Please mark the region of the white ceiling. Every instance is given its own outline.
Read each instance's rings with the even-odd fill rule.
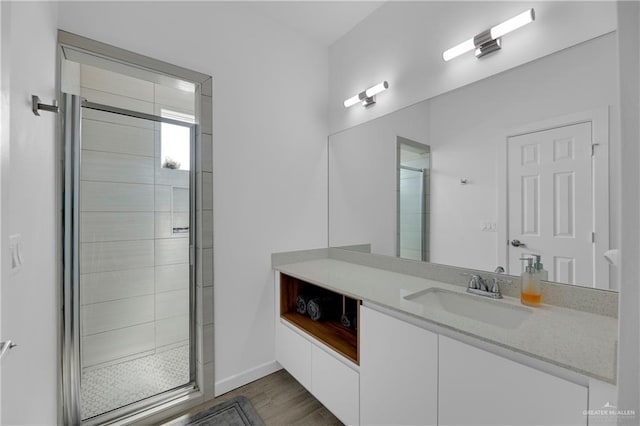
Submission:
[[[246,3],[258,13],[274,20],[285,26],[290,28],[325,46],[329,46],[347,33],[377,8],[382,5],[385,1],[301,1],[258,1]]]

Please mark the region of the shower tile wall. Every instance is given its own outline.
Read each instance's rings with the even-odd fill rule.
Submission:
[[[402,146],[400,152],[402,165],[418,169],[425,169],[424,174],[411,170],[401,169],[399,178],[400,202],[399,214],[401,215],[399,223],[400,243],[399,249],[400,257],[415,260],[422,260],[422,233],[424,233],[425,243],[425,258],[429,261],[429,254],[430,192],[429,186],[430,180],[429,152],[419,152],[414,148]],[[425,204],[423,207],[423,191]],[[423,230],[423,214],[425,228]]]
[[[174,233],[172,228],[189,226],[189,171],[161,168],[159,126],[142,120],[89,110],[84,110],[81,182],[81,323],[83,368],[96,368],[161,352],[188,344],[189,334],[189,246],[188,233]],[[152,114],[161,115],[168,111],[194,115],[194,94],[98,69],[90,66],[80,65],[80,93],[90,101]]]
[[[422,203],[423,179],[422,174],[415,171],[400,169],[400,212],[401,216],[400,225],[400,257],[409,259],[418,260],[422,260]]]
[[[201,133],[196,140],[196,152],[200,153],[196,163],[196,189],[197,193],[196,220],[197,227],[196,232],[196,297],[197,301],[196,318],[197,341],[200,345],[196,350],[196,356],[198,380],[206,400],[214,398],[214,357],[213,272],[213,172],[212,142],[213,136],[212,111],[213,81],[211,77],[202,83],[199,101],[200,110],[198,115],[201,119]]]

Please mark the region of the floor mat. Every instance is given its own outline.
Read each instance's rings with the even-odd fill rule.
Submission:
[[[246,397],[240,396],[216,405],[208,409],[193,415],[188,418],[171,423],[172,426],[264,426],[264,422],[257,413],[249,400]]]

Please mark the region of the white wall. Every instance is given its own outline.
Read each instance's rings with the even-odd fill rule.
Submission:
[[[389,2],[376,10],[350,32],[331,46],[329,53],[329,120],[330,134],[401,108],[489,76],[613,30],[616,26],[615,2],[510,2],[481,2],[421,1],[415,2]],[[487,60],[477,60],[472,52],[445,63],[441,56],[443,51],[531,7],[535,7],[536,22],[504,37],[502,50]],[[347,98],[382,80],[389,80],[390,89],[378,96],[378,104],[366,109],[359,106],[344,108],[342,102]]]
[[[5,164],[5,152],[8,151],[9,137],[9,97],[4,95],[9,88],[9,63],[8,58],[9,38],[9,21],[7,17],[9,13],[7,6],[0,4],[0,242],[5,241],[5,225],[2,219],[4,202],[3,197],[4,189],[2,185],[4,172],[9,164]],[[7,250],[4,244],[0,244],[0,342],[3,338],[2,333],[2,285],[5,254]],[[2,366],[0,362],[0,423],[2,418]]]
[[[217,393],[243,383],[275,367],[273,318],[275,314],[270,257],[271,252],[326,246],[326,142],[327,128],[326,107],[327,53],[325,49],[267,19],[253,14],[248,5],[218,2],[206,3],[137,3],[70,2],[59,4],[60,28],[78,34],[211,75],[214,82],[213,142],[214,206],[214,248],[215,368]]]
[[[640,256],[640,191],[640,174],[638,170],[640,159],[640,129],[639,125],[640,111],[640,30],[640,9],[637,2],[619,2],[619,44],[621,119],[621,165],[620,172],[622,176],[620,221],[623,232],[621,236],[621,287],[619,311],[619,349],[618,369],[619,385],[618,408],[625,410],[635,410],[636,417],[619,418],[620,424],[637,425],[640,419],[640,288],[638,279],[640,274],[639,260]]]
[[[619,162],[616,34],[611,33],[436,97],[336,134],[330,136],[329,168],[330,190],[330,246],[336,246],[370,242],[374,253],[395,255],[396,203],[396,136],[402,136],[431,146],[430,195],[430,262],[487,270],[492,270],[504,261],[498,258],[498,233],[480,231],[481,222],[498,222],[498,184],[505,159],[500,156],[500,143],[505,143],[509,131],[528,124],[573,113],[609,107],[611,116],[610,170],[617,171]],[[618,247],[618,222],[614,219],[611,226],[611,247]],[[611,183],[614,195],[620,186],[616,175]],[[617,198],[612,194],[611,205],[618,206]],[[469,185],[459,185],[462,178],[469,179]],[[616,217],[617,209],[612,207],[612,217]],[[598,52],[598,59],[594,61],[593,52]],[[450,244],[456,240],[465,244]]]
[[[3,1],[3,48],[8,47],[7,63],[3,62],[3,80],[10,72],[10,91],[3,83],[2,90],[3,105],[9,99],[11,109],[9,146],[3,135],[2,144],[2,231],[3,263],[8,259],[5,249],[9,235],[21,234],[23,243],[24,266],[17,274],[9,275],[5,262],[2,272],[2,338],[14,340],[19,346],[2,359],[2,424],[57,424],[57,306],[57,255],[56,188],[55,169],[56,114],[43,112],[41,117],[33,116],[30,103],[31,94],[38,94],[44,102],[50,102],[56,95],[55,71],[57,8],[54,3],[12,3],[8,5]],[[5,43],[5,35],[9,41],[9,47]]]

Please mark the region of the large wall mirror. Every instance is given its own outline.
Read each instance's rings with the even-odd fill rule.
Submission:
[[[521,258],[528,254],[539,254],[551,281],[615,290],[617,277],[604,256],[606,250],[618,248],[619,182],[619,104],[617,36],[612,32],[335,134],[329,136],[329,246],[341,246],[369,243],[373,253],[489,271],[502,267],[508,274],[519,275],[522,270]]]

